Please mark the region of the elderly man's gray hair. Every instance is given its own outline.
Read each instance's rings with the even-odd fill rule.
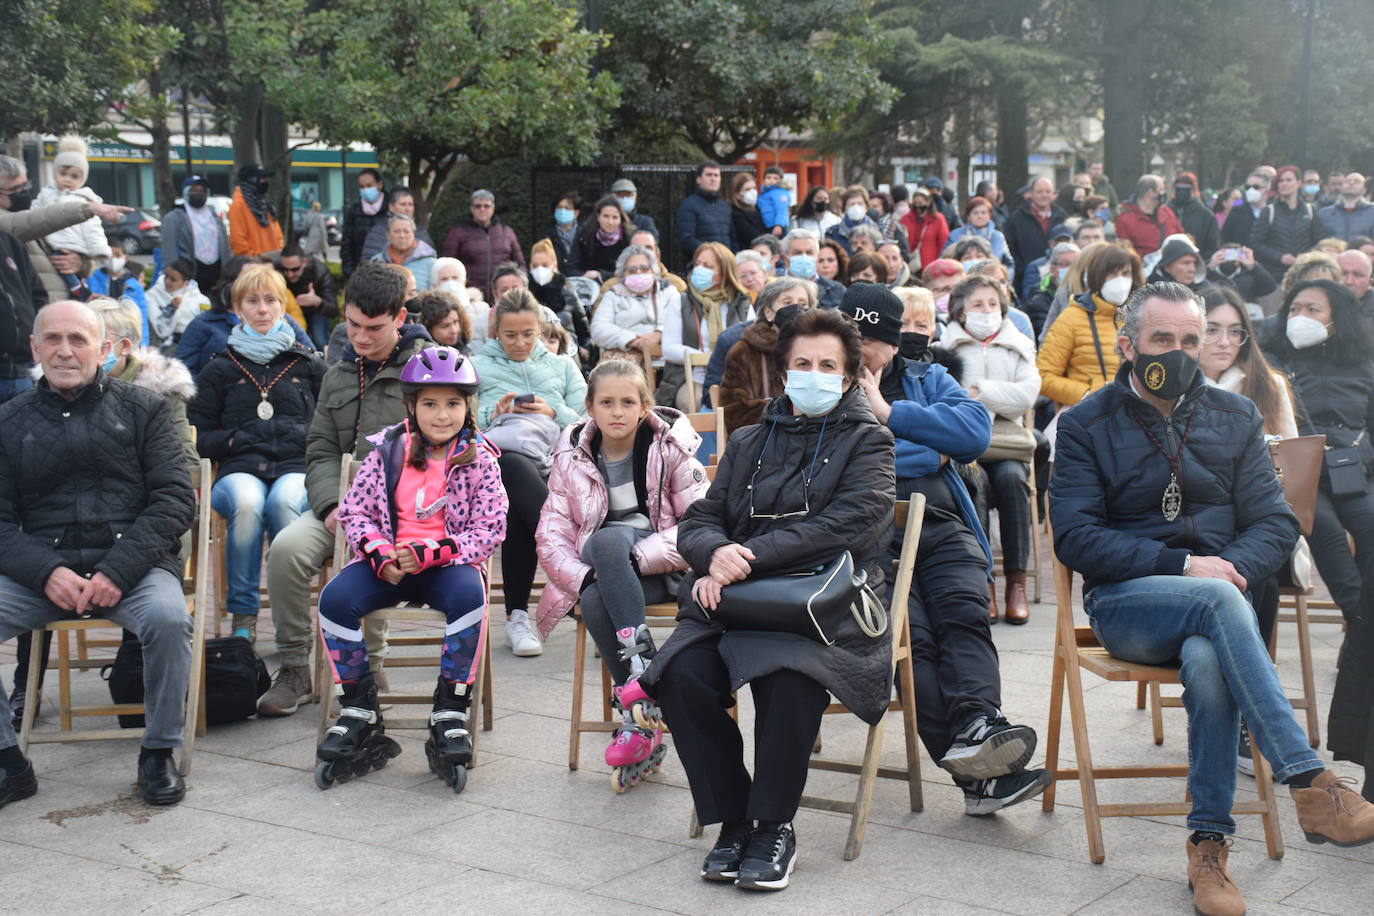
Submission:
[[[98,345],[106,339],[106,329],[104,320],[102,315],[88,304],[74,300],[59,300],[59,302],[51,303],[38,311],[35,317],[32,334],[35,340],[41,338],[41,330],[45,323],[45,317],[57,312],[50,307],[57,305],[74,305],[79,306],[89,320],[90,326],[95,335],[93,339]]]
[[[1137,347],[1145,307],[1150,300],[1155,299],[1178,303],[1192,303],[1196,305],[1199,313],[1199,328],[1205,325],[1205,307],[1202,299],[1185,285],[1172,281],[1158,281],[1143,285],[1134,291],[1118,311],[1119,335],[1127,338],[1133,347]],[[1118,345],[1117,352],[1124,356]]]
[[[859,238],[865,238],[871,241],[875,249],[880,245],[883,240],[883,236],[879,230],[872,226],[866,224],[855,227],[851,230],[850,239]]]
[[[409,215],[396,213],[398,214],[391,214],[388,219],[388,227],[393,224],[400,222],[406,222],[410,224],[413,230],[417,228],[417,224],[415,219]]]
[[[802,228],[793,228],[782,240],[783,248],[785,254],[790,254],[792,244],[796,241],[816,241],[819,245],[819,239],[816,233],[808,229]]]
[[[493,193],[485,189],[478,189],[471,193],[470,202],[474,203],[480,200],[484,200],[494,202],[494,197]]]
[[[0,155],[0,179],[10,181],[22,177],[26,174],[26,167],[22,161],[13,157],[6,155]]]

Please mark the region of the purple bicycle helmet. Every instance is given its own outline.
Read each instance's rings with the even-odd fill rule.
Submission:
[[[452,386],[468,394],[476,394],[480,381],[476,370],[471,361],[454,347],[434,345],[423,349],[409,359],[402,371],[400,379],[404,391],[416,391],[423,387],[440,386]]]

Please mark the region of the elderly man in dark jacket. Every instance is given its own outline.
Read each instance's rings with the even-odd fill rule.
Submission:
[[[721,176],[720,166],[712,161],[704,161],[695,168],[695,188],[679,205],[676,215],[676,231],[683,264],[689,266],[696,250],[702,243],[715,241],[732,248],[732,207],[720,196]]]
[[[989,625],[991,551],[971,498],[954,464],[972,462],[989,447],[992,418],[932,356],[929,350],[912,360],[899,355],[903,307],[899,297],[880,284],[855,283],[848,288],[839,310],[852,317],[863,335],[864,368],[858,382],[879,421],[895,436],[897,498],[905,500],[918,491],[928,498],[919,547],[917,573],[908,599],[920,736],[932,758],[951,773],[964,794],[967,815],[987,815],[1040,794],[1051,782],[1047,770],[1026,768],[1038,742],[1033,728],[1009,723],[1002,715],[999,661]]]
[[[171,751],[180,745],[191,656],[191,625],[181,589],[180,537],[192,524],[195,502],[182,448],[165,397],[104,376],[99,365],[109,348],[99,316],[83,304],[67,301],[46,306],[34,325],[33,348],[45,375],[36,387],[0,406],[0,423],[8,433],[0,441],[0,641],[65,617],[104,615],[137,634],[144,648],[147,727],[138,764],[138,783],[149,804],[176,804],[185,794]],[[36,792],[33,767],[20,753],[9,715],[0,715],[0,806]]]
[[[1273,668],[1246,593],[1249,584],[1272,575],[1293,551],[1299,529],[1270,463],[1258,411],[1246,398],[1205,384],[1196,362],[1204,331],[1203,304],[1180,284],[1162,281],[1139,288],[1118,313],[1123,323],[1117,343],[1124,360],[1114,381],[1060,416],[1049,502],[1057,556],[1084,576],[1084,606],[1096,635],[1111,654],[1140,664],[1180,663],[1189,720],[1189,787],[1194,804],[1189,818],[1188,873],[1198,913],[1243,912],[1244,902],[1226,872],[1227,835],[1233,834],[1236,755],[1243,716],[1257,745],[1297,803],[1298,822],[1310,841],[1358,844],[1374,839],[1374,808],[1339,781],[1311,749]]]
[[[494,195],[489,191],[480,189],[472,193],[470,201],[470,217],[452,228],[444,239],[442,255],[459,259],[466,268],[470,285],[481,288],[488,301],[493,301],[493,288],[497,266],[512,261],[523,270],[527,265],[515,231],[495,217]]]

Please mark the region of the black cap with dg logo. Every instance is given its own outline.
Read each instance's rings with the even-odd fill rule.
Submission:
[[[900,299],[885,285],[873,283],[856,282],[847,289],[838,309],[855,321],[863,337],[887,343],[895,347],[900,345],[903,305]]]

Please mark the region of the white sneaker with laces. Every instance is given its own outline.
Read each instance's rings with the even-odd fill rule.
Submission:
[[[543,649],[542,645],[530,625],[527,611],[523,609],[517,609],[512,611],[505,625],[505,630],[507,642],[514,655],[521,657],[541,656]]]

